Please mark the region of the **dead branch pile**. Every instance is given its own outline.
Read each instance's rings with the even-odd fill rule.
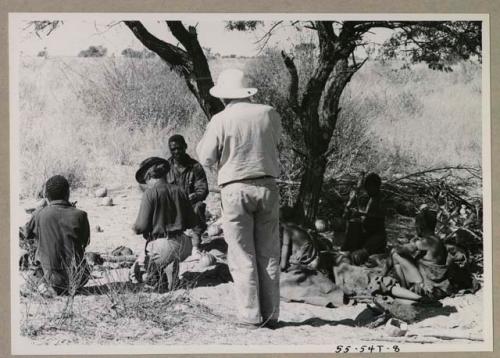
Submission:
[[[389,214],[397,213],[408,216],[414,216],[421,205],[425,204],[438,212],[438,224],[437,233],[447,241],[452,239],[467,242],[467,244],[482,244],[482,204],[482,176],[480,168],[452,167],[435,168],[406,175],[397,175],[387,178],[383,178],[382,191]],[[322,201],[322,214],[326,217],[338,217],[347,201],[350,190],[355,186],[359,177],[358,173],[352,173],[339,178],[332,178],[324,184],[324,197]],[[360,195],[360,203],[366,202],[367,198]]]

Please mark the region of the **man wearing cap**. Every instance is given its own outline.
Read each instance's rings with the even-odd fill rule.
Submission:
[[[43,273],[43,282],[39,287],[43,296],[53,296],[57,294],[74,294],[76,290],[82,286],[88,281],[89,273],[84,257],[85,249],[90,241],[90,226],[86,212],[76,208],[69,202],[70,188],[67,179],[59,174],[48,179],[45,185],[45,195],[49,204],[36,210],[31,219],[26,226],[26,236],[35,238],[37,242],[35,258]]]
[[[200,237],[207,227],[205,214],[206,208],[204,201],[208,195],[208,184],[206,175],[203,167],[186,153],[187,143],[182,135],[177,134],[170,137],[168,141],[171,156],[168,160],[170,167],[166,177],[168,183],[180,186],[188,196],[198,220],[197,224],[193,230],[192,242],[193,246],[192,255],[199,257],[200,255],[199,247],[200,241]]]
[[[244,72],[230,68],[221,73],[215,86],[210,91],[211,95],[222,99],[226,106],[225,110],[215,115],[209,123],[203,137],[197,147],[197,153],[201,164],[208,167],[215,166],[218,170],[218,184],[221,188],[221,197],[223,213],[223,227],[225,238],[228,244],[228,263],[234,281],[239,323],[249,328],[262,326],[275,327],[278,321],[280,296],[279,292],[280,248],[278,223],[279,219],[279,191],[275,181],[279,174],[278,147],[282,131],[280,115],[270,106],[250,102],[248,98],[256,93],[257,89],[247,87]]]
[[[136,173],[136,180],[141,184],[146,184],[147,188],[143,194],[137,219],[132,228],[136,234],[142,234],[146,241],[145,250],[131,268],[130,276],[133,282],[144,282],[159,290],[174,289],[178,278],[179,262],[183,260],[190,255],[192,248],[191,239],[183,233],[187,229],[193,228],[197,224],[197,219],[187,196],[181,188],[175,185],[168,184],[165,178],[169,168],[169,162],[163,158],[151,157],[142,162],[139,169]]]

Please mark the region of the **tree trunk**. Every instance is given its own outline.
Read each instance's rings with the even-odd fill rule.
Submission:
[[[209,90],[213,85],[212,77],[206,57],[198,40],[195,27],[189,27],[188,31],[180,21],[167,21],[167,25],[174,36],[184,46],[185,50],[179,47],[166,42],[159,39],[153,35],[144,27],[140,21],[124,21],[139,41],[150,50],[154,52],[184,79],[189,89],[193,94],[207,117],[210,120],[212,116],[224,109],[224,105],[220,99],[213,97],[209,94]]]
[[[305,170],[302,176],[299,191],[299,193],[294,206],[294,211],[296,215],[296,219],[300,222],[306,225],[311,225],[314,221],[318,212],[319,200],[321,195],[324,176],[326,169],[327,161],[324,156],[318,157],[309,157],[307,161],[308,165],[306,165]]]

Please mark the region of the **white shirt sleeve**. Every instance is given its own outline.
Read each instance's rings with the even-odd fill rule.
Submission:
[[[206,167],[211,167],[218,164],[220,156],[219,149],[219,145],[221,140],[218,128],[219,128],[218,122],[214,116],[208,124],[204,134],[202,138],[198,144],[196,150],[200,164]]]

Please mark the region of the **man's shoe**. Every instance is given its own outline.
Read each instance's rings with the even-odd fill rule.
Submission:
[[[262,326],[269,329],[277,329],[281,327],[282,327],[282,325],[278,320],[272,319],[270,320],[268,320],[262,323]]]

